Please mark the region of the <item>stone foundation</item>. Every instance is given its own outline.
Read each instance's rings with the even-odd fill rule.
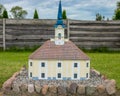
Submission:
[[[17,72],[9,79],[3,84],[3,88],[4,94],[3,96],[116,96],[116,81],[114,80],[110,80],[106,79],[106,77],[101,75],[99,72],[93,69],[91,69],[91,79],[85,80],[84,81],[76,80],[73,81],[69,80],[63,81],[65,80],[32,80],[28,79],[27,72],[28,71],[24,68],[23,68],[19,71],[21,72]]]

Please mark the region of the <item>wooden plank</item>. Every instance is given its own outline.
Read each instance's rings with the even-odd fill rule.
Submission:
[[[27,46],[31,45],[29,46],[40,45],[44,43],[42,42],[11,42],[13,43],[9,42],[6,42],[6,45],[9,46]]]
[[[49,24],[53,25],[56,24],[56,19],[36,19],[38,20],[34,19],[6,19],[6,24]],[[64,20],[65,25],[66,24],[66,20]]]
[[[50,39],[41,38],[39,39],[6,39],[6,42],[12,42],[10,43],[15,42],[44,42]]]
[[[49,39],[55,36],[51,35],[22,35],[18,36],[8,35],[6,33],[6,39],[41,39],[39,38]]]
[[[120,48],[120,46],[118,45],[113,44],[115,43],[111,44],[106,44],[108,43],[102,44],[104,43],[98,44],[88,43],[86,43],[82,44],[84,43],[75,42],[76,45],[79,46],[86,48],[88,47],[91,48],[89,47],[94,48],[98,48],[96,47],[101,48],[101,47],[114,48]]]
[[[118,26],[111,26],[113,27],[109,26],[103,26],[105,25],[97,26],[96,25],[92,26],[88,25],[90,26],[83,26],[77,25],[73,25],[71,26],[70,24],[70,28],[83,28],[96,29],[110,29],[115,28],[113,29],[118,28],[120,29],[120,25]]]
[[[0,35],[0,38],[3,38],[3,35]]]
[[[9,35],[17,36],[22,35],[54,35],[54,32],[52,31],[20,31],[16,32],[18,31],[14,31],[8,32],[6,30],[6,34]]]
[[[117,40],[115,39],[119,40],[119,37],[70,37],[70,39],[77,39],[90,40],[104,40],[102,39],[107,40]]]
[[[13,28],[9,29],[6,28],[6,31],[9,32],[13,31],[14,33],[14,31],[17,32],[30,32],[39,31],[37,32],[44,31],[55,31],[52,29],[46,29],[48,28],[44,29],[45,28],[41,29],[43,28],[39,29],[11,29]]]
[[[83,39],[79,38],[81,39],[70,39],[71,41],[76,42],[92,42],[90,41],[95,42],[120,42],[120,39]]]
[[[103,24],[101,25],[106,24],[120,24],[120,20],[116,21],[118,20],[114,21],[110,20],[111,21],[95,21],[85,20],[87,21],[79,20],[70,20],[70,25],[72,23],[76,24],[74,23],[78,24],[82,24],[80,23],[85,24]]]
[[[120,28],[116,28],[104,29],[105,28],[101,29],[89,28],[90,29],[84,28],[70,28],[70,31],[89,31],[90,33],[90,31],[94,32],[92,31],[97,32],[108,32],[106,31],[111,32],[115,32],[115,31],[119,32],[120,30]]]
[[[120,37],[120,34],[103,34],[97,33],[99,34],[70,34],[70,37],[102,37],[100,38],[105,37]]]
[[[87,31],[70,31],[70,34],[120,34],[120,32],[119,31],[111,32],[107,31],[105,32],[101,32],[89,31],[91,32]]]
[[[46,29],[53,30],[55,28],[52,26],[44,26],[46,25],[40,26],[33,26],[35,25],[28,26],[24,25],[22,26],[18,26],[14,25],[14,26],[7,25],[6,28],[7,29],[18,29],[16,30],[20,29],[19,30],[25,29],[28,30],[32,29],[36,30],[35,29],[39,30],[42,29]]]

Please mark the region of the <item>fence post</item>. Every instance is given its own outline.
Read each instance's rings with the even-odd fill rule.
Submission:
[[[67,38],[69,39],[70,34],[69,23],[69,19],[67,19]]]
[[[5,38],[6,40],[5,35],[5,23],[6,19],[3,18],[3,49],[5,52],[6,48],[6,41]]]

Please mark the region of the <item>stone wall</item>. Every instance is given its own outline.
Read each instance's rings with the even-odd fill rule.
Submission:
[[[28,79],[27,72],[28,71],[24,68],[22,68],[20,72],[17,72],[9,79],[3,84],[3,88],[4,94],[3,96],[116,96],[116,81],[114,80],[109,80],[105,78],[100,73],[93,69],[91,69],[91,79],[84,81],[75,81],[77,80],[72,81],[68,80],[66,81],[56,80],[52,81],[46,80],[36,80],[38,81]]]
[[[66,22],[68,21],[64,21],[65,25],[66,23],[65,35],[67,38],[67,29],[70,29],[70,35],[69,33],[70,39],[72,41],[79,46],[83,48],[88,49],[95,48],[104,47],[115,50],[120,50],[120,21],[87,21],[73,20],[69,20],[69,23]],[[3,35],[3,22],[4,20],[0,19],[0,47],[3,47],[3,36],[5,39],[5,44],[6,48],[14,47],[15,46],[21,48],[27,46],[39,46],[45,42],[47,40],[53,37],[54,37],[54,25],[56,22],[56,20],[45,19],[33,20],[28,19],[26,20],[25,20],[5,19],[5,37]]]

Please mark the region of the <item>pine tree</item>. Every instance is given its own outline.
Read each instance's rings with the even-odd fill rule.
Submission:
[[[102,14],[97,13],[96,16],[96,21],[100,21],[105,20],[105,16],[100,15]]]
[[[62,17],[63,19],[67,19],[66,12],[66,10],[63,10]]]
[[[33,19],[39,19],[39,16],[37,10],[35,8],[34,15]]]
[[[120,2],[117,2],[117,7],[114,13],[113,20],[120,20]]]
[[[4,10],[3,13],[3,18],[8,18],[8,14],[7,10]]]

